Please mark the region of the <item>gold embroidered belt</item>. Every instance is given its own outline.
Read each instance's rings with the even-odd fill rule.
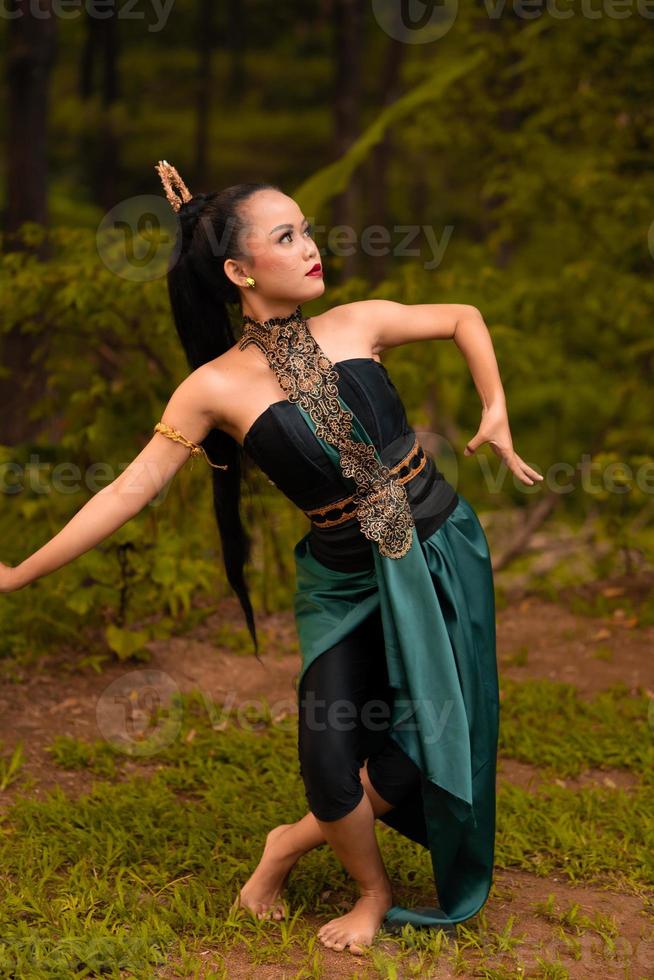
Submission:
[[[356,506],[355,495],[350,495],[322,507],[303,511],[319,528],[338,525],[350,519],[355,514]],[[396,464],[390,470],[390,474],[397,479],[398,483],[403,484],[415,477],[424,467],[427,461],[427,457],[416,436],[414,444],[407,454]]]

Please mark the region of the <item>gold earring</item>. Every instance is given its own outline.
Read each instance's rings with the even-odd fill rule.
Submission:
[[[251,276],[247,276],[246,279],[247,286],[254,287],[255,283],[255,281]]]

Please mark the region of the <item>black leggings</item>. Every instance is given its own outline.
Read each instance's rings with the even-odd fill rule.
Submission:
[[[300,769],[310,810],[318,819],[327,821],[341,818],[356,807],[365,794],[358,770],[367,758],[368,776],[373,787],[384,800],[396,807],[420,780],[420,769],[388,734],[395,690],[389,686],[384,647],[381,614],[379,608],[341,641],[319,655],[306,670],[300,685],[298,743]]]

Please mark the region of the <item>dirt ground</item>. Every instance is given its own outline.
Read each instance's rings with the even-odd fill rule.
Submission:
[[[124,714],[111,716],[109,695],[127,683],[132,688],[157,677],[167,691],[201,691],[212,701],[231,711],[266,696],[276,715],[296,713],[295,685],[300,663],[291,612],[257,617],[258,628],[270,635],[269,652],[260,665],[251,653],[234,653],[208,641],[212,629],[232,622],[240,630],[243,624],[239,606],[231,599],[191,637],[151,643],[152,659],[148,664],[106,664],[101,675],[90,669],[76,669],[74,650],[27,667],[0,662],[0,738],[5,756],[22,739],[25,756],[22,771],[26,776],[0,793],[0,808],[5,809],[17,795],[39,798],[56,785],[72,796],[89,789],[96,776],[85,771],[66,771],[53,765],[46,748],[57,735],[72,735],[91,741],[108,735],[112,724],[124,725]],[[543,942],[554,959],[558,954],[570,977],[634,977],[654,977],[654,930],[645,910],[646,898],[519,871],[498,869],[484,911],[489,929],[500,931],[510,925],[512,935],[522,937],[522,947]],[[640,625],[637,616],[625,614],[618,604],[603,618],[583,616],[533,596],[516,597],[497,613],[497,632],[500,679],[546,678],[575,684],[582,696],[591,696],[621,681],[635,693],[640,687],[654,695],[654,627]],[[583,949],[577,960],[566,950],[551,923],[534,911],[534,904],[545,899],[552,894],[557,907],[568,908],[575,901],[590,918],[601,912],[616,917],[622,966],[599,960],[593,946],[601,941],[592,931],[577,938]],[[629,788],[637,777],[620,770],[590,770],[563,782],[572,789],[590,784]],[[535,789],[541,777],[537,768],[514,760],[498,760],[498,787],[503,781]],[[252,966],[235,950],[228,959],[230,977],[282,978],[294,976],[291,968]],[[350,977],[364,966],[351,953],[323,950],[326,977]],[[597,583],[594,589],[622,589],[629,595],[628,584]],[[120,778],[128,777],[138,766],[126,758]],[[207,951],[207,969],[213,955]],[[439,968],[438,977],[448,975]]]

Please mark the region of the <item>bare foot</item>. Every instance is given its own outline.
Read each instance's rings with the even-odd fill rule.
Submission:
[[[347,947],[351,953],[362,954],[365,946],[370,945],[384,918],[385,914],[392,904],[392,892],[385,890],[361,895],[349,913],[331,920],[320,928],[317,935],[325,946],[340,951]]]
[[[282,919],[286,913],[284,905],[279,899],[287,880],[289,872],[298,859],[298,855],[290,853],[283,840],[286,832],[293,824],[282,824],[272,829],[267,835],[262,856],[255,870],[241,889],[238,897],[232,908],[246,908],[256,914],[258,919],[271,918],[278,920]]]

